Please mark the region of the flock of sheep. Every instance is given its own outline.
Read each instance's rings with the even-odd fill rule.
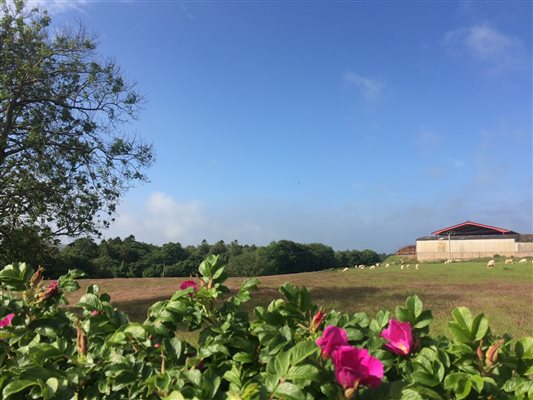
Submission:
[[[373,270],[382,265],[380,263],[376,263],[376,264],[368,266],[361,264],[363,265],[354,265],[355,269],[363,269],[367,268],[371,270]],[[402,270],[411,268],[411,264],[403,264],[403,262],[400,266],[401,271]],[[415,271],[419,269],[419,264],[416,264],[414,267]],[[388,263],[382,266],[385,268],[389,268],[390,264]],[[348,266],[341,271],[345,272],[349,270]]]
[[[362,265],[355,265],[355,269],[363,269],[367,268],[373,270],[381,266],[380,262],[370,266]],[[496,260],[492,259],[487,262],[487,268],[490,269],[494,268],[496,264]],[[408,269],[407,270],[411,269],[411,264],[400,264],[400,270]],[[527,263],[527,258],[523,258],[518,261],[519,264],[523,264]],[[514,263],[513,259],[506,259],[504,264],[512,264]],[[449,260],[444,261],[444,264],[452,263],[454,261],[449,259]],[[416,264],[414,267],[415,270],[419,270],[419,264]],[[350,269],[346,266],[341,272],[345,272]],[[388,263],[384,265],[384,268],[389,268],[390,264]],[[462,260],[455,260],[456,262],[460,262]],[[533,259],[532,262],[533,264]]]
[[[496,263],[494,259],[492,259],[488,261],[487,266],[488,269],[492,269],[495,267]],[[504,263],[505,264],[512,264],[514,263],[513,259],[506,259]],[[518,261],[519,264],[523,264],[527,263],[527,259],[525,258],[523,258]],[[533,259],[532,262],[533,264]]]

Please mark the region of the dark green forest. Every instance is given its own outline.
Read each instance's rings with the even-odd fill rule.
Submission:
[[[124,239],[118,238],[102,240],[98,243],[90,238],[80,238],[65,246],[49,249],[49,257],[41,261],[50,277],[55,277],[65,273],[68,269],[77,268],[83,270],[91,278],[134,277],[177,277],[194,275],[203,259],[209,255],[218,255],[227,266],[226,270],[230,276],[255,276],[316,271],[331,268],[364,264],[369,265],[382,261],[387,255],[370,250],[355,250],[335,251],[329,246],[317,243],[302,244],[287,240],[272,242],[266,246],[242,245],[235,240],[229,243],[222,241],[210,244],[205,241],[196,246],[183,246],[179,243],[167,243],[159,246],[138,241],[131,235]]]

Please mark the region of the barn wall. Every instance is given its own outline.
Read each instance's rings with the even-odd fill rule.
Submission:
[[[497,254],[501,256],[512,257],[524,257],[533,256],[533,243],[517,243],[514,238],[504,239],[475,239],[457,240],[444,238],[443,240],[417,240],[416,245],[417,257],[419,261],[424,261],[454,259],[469,259],[487,257],[491,257]]]
[[[521,257],[533,257],[533,242],[518,242],[517,245],[518,253],[519,253]]]

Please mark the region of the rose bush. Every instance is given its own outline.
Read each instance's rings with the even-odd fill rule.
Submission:
[[[199,278],[182,286],[167,300],[151,305],[144,323],[129,322],[127,316],[112,306],[110,297],[94,285],[89,286],[74,309],[65,308],[65,293],[79,289],[76,279],[81,275],[75,270],[48,284],[43,283],[41,269],[35,273],[25,264],[9,264],[0,273],[0,397],[4,399],[232,399],[287,399],[291,400],[330,399],[526,399],[533,396],[533,337],[514,339],[506,335],[499,337],[491,333],[487,319],[482,315],[472,316],[468,309],[460,307],[453,310],[449,326],[452,337],[431,337],[428,330],[433,316],[416,296],[409,297],[404,305],[397,308],[393,317],[389,311],[380,311],[373,318],[362,312],[352,314],[321,310],[312,302],[309,290],[286,284],[280,288],[281,296],[266,307],[256,307],[251,314],[244,306],[259,282],[255,279],[245,280],[238,291],[231,293],[224,284],[226,275],[216,256],[210,256],[199,266]],[[190,343],[182,339],[182,331],[196,331],[197,343]]]

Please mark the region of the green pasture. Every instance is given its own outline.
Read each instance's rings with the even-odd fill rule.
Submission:
[[[416,294],[422,299],[425,307],[433,310],[432,334],[447,334],[447,324],[451,311],[457,306],[467,306],[474,314],[483,313],[489,318],[492,331],[499,334],[508,333],[516,337],[533,334],[533,265],[529,259],[527,264],[504,265],[502,261],[497,263],[495,269],[487,270],[485,262],[462,262],[450,264],[420,264],[420,269],[415,271],[413,262],[410,270],[400,270],[400,265],[391,265],[388,269],[381,266],[374,270],[350,268],[346,273],[339,269],[297,274],[259,277],[261,285],[250,302],[249,308],[259,305],[266,305],[273,299],[279,296],[278,287],[287,281],[296,285],[308,287],[316,303],[328,310],[335,309],[345,312],[363,311],[372,314],[381,309],[395,310],[396,306],[403,304],[407,296]],[[133,321],[144,321],[147,308],[156,301],[168,298],[185,278],[133,278],[129,279],[93,279],[81,281],[83,293],[87,284],[96,283],[109,293],[116,306],[128,314]],[[226,284],[236,290],[243,278],[230,278]],[[82,293],[78,292],[69,299],[74,303]]]

